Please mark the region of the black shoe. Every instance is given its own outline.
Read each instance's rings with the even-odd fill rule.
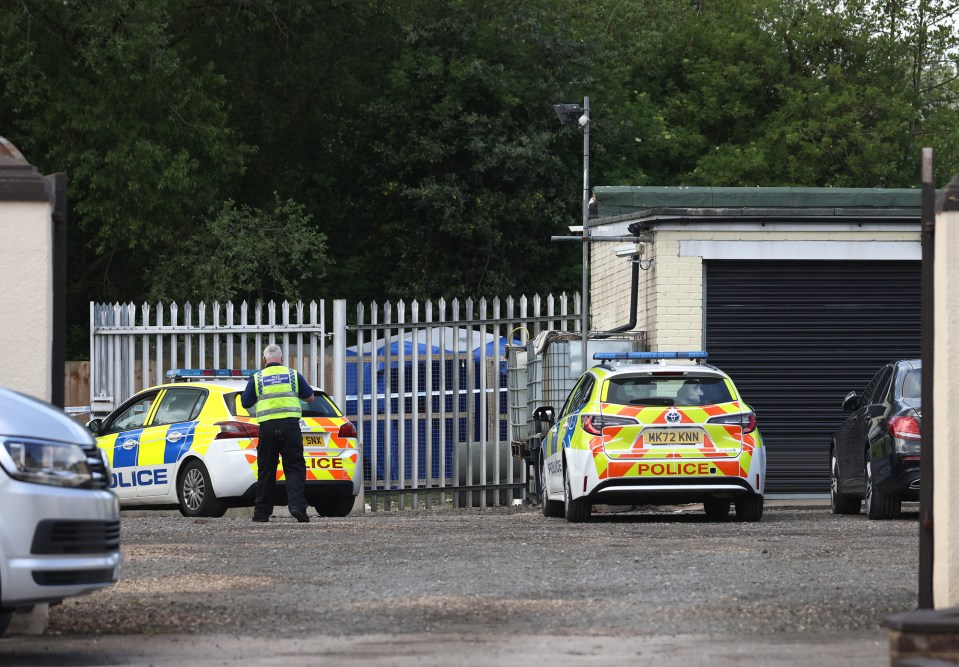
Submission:
[[[270,518],[266,516],[262,516],[254,514],[252,518],[253,522],[269,522]]]
[[[306,514],[305,510],[301,509],[294,509],[290,511],[291,516],[297,519],[298,522],[305,523],[310,521],[310,519]]]

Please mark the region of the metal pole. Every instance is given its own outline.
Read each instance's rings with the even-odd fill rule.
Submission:
[[[53,229],[53,300],[52,343],[52,386],[50,402],[61,408],[65,407],[65,345],[67,324],[66,317],[66,299],[67,279],[66,275],[67,257],[67,174],[59,173],[44,178],[52,185],[53,197],[52,225]]]
[[[346,330],[347,326],[346,305],[346,300],[333,300],[333,378],[332,397],[335,404],[346,410],[346,379],[345,375],[346,359]],[[360,401],[362,396],[362,387],[356,391]]]
[[[923,398],[921,430],[919,541],[918,609],[933,609],[933,476],[933,423],[934,337],[934,291],[935,191],[933,152],[931,148],[923,148],[921,166],[921,242],[922,264],[921,272],[922,292],[922,324],[921,328],[922,366],[921,394]]]
[[[587,354],[587,341],[589,330],[589,261],[590,257],[589,228],[589,144],[590,115],[589,97],[584,97],[583,113],[587,121],[583,126],[584,130],[584,167],[583,175],[582,228],[583,261],[582,270],[582,293],[581,297],[582,309],[582,360],[584,373],[588,367]]]

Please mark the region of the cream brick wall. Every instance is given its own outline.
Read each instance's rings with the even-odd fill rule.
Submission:
[[[592,244],[590,262],[590,295],[593,300],[590,306],[591,330],[609,330],[625,324],[630,320],[629,310],[631,295],[631,266],[626,258],[616,256],[615,249],[627,243],[606,242]],[[602,236],[621,236],[629,234],[625,225],[604,227]],[[648,272],[640,271],[638,305],[644,301],[643,296],[647,289]],[[638,318],[636,330],[645,330],[645,310],[637,306]]]
[[[52,239],[51,207],[48,203],[0,202],[0,310],[3,314],[3,325],[0,329],[0,347],[8,356],[1,385],[50,402],[52,396],[52,348],[53,314]]]
[[[703,259],[699,256],[682,256],[681,246],[684,241],[714,241],[756,243],[766,243],[770,241],[804,244],[832,243],[841,247],[843,243],[872,241],[919,243],[918,224],[915,232],[875,230],[854,231],[847,229],[832,231],[822,224],[812,231],[776,230],[750,225],[739,225],[739,229],[710,228],[682,230],[658,229],[654,231],[652,243],[647,243],[644,258],[654,260],[648,271],[640,270],[636,330],[646,331],[649,349],[660,351],[698,350],[703,348]],[[615,254],[616,243],[595,243],[591,249],[590,286],[592,331],[607,330],[628,322],[631,278],[629,262]],[[627,222],[591,228],[594,236],[616,236],[629,235]]]

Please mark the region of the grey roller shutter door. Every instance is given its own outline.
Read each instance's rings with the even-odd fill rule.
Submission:
[[[839,404],[848,391],[860,391],[882,364],[895,359],[920,357],[921,299],[920,263],[916,261],[736,261],[708,260],[704,262],[704,346],[711,362],[731,375],[745,400],[756,410],[767,449],[767,493],[825,493],[829,488],[828,450],[832,433],[846,416]]]

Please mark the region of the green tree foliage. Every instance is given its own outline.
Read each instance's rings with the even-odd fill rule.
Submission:
[[[580,247],[548,240],[581,220],[582,136],[577,127],[559,125],[551,105],[591,97],[591,184],[916,187],[921,147],[933,146],[941,183],[959,170],[956,8],[943,0],[689,0],[594,0],[586,4],[552,0],[340,0],[195,3],[181,0],[83,2],[35,0],[0,0],[0,129],[44,174],[62,170],[70,176],[70,318],[84,325],[89,300],[329,297],[372,300],[544,293],[579,289]]]
[[[0,9],[3,133],[45,172],[65,171],[70,179],[72,284],[80,283],[89,294],[108,299],[141,296],[146,288],[139,279],[144,260],[163,258],[189,230],[203,223],[197,214],[218,198],[219,184],[236,177],[243,169],[243,155],[249,151],[226,121],[221,97],[226,83],[207,63],[184,60],[169,31],[170,7],[165,3],[140,3],[132,0],[102,3],[7,3]]]
[[[955,154],[959,139],[955,123],[957,38],[954,23],[956,8],[940,2],[848,2],[844,0],[729,0],[719,3],[645,2],[648,13],[628,10],[636,5],[625,1],[602,4],[619,21],[609,20],[611,34],[636,65],[622,77],[621,90],[631,90],[641,116],[633,115],[628,104],[619,104],[630,129],[636,132],[634,151],[640,159],[618,179],[618,183],[759,186],[911,187],[917,185],[920,148],[932,144],[945,174],[959,169]],[[629,41],[630,33],[641,26],[646,40]]]
[[[326,236],[317,231],[303,205],[290,200],[281,202],[277,196],[272,210],[255,209],[227,200],[208,216],[209,223],[194,230],[180,241],[181,251],[167,258],[165,262],[148,268],[149,298],[153,301],[187,301],[192,299],[209,302],[227,297],[242,296],[264,300],[272,295],[262,292],[262,285],[276,285],[280,294],[300,294],[310,282],[321,278],[325,272]]]
[[[360,252],[343,266],[353,276],[382,259],[395,269],[387,286],[387,297],[469,296],[554,290],[571,284],[570,278],[579,275],[575,248],[549,242],[550,234],[567,234],[567,225],[576,221],[577,171],[573,165],[583,141],[577,134],[561,131],[551,103],[578,97],[567,88],[589,70],[581,43],[559,23],[551,2],[458,2],[444,6],[423,2],[396,17],[402,41],[395,58],[386,65],[380,94],[363,105],[359,119],[349,123],[356,135],[365,137],[359,158],[358,189],[349,199],[349,210],[368,222],[380,221],[371,236],[372,223],[348,231]],[[373,272],[367,294],[383,293],[383,279]]]

